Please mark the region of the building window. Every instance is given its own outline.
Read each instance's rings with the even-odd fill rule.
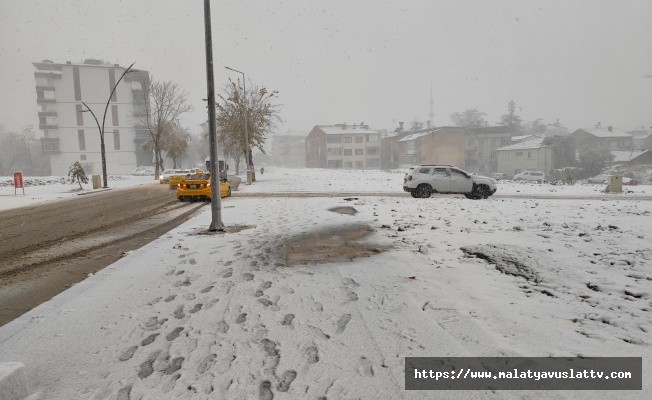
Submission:
[[[364,139],[364,137],[362,136],[356,136],[355,139],[355,143],[363,143]]]
[[[352,137],[343,137],[343,143],[352,143]]]
[[[490,143],[491,147],[495,147],[496,145],[496,140],[495,138],[491,138],[490,141],[491,141]]]
[[[84,131],[83,129],[79,129],[78,132],[78,138],[79,146],[79,150],[86,150],[85,141],[85,136]]]
[[[76,114],[77,126],[83,126],[83,114],[82,105],[80,104],[76,104]]]
[[[40,90],[38,90],[37,93],[37,98],[38,100],[42,100],[45,99],[44,95],[44,91]]]
[[[364,168],[364,162],[362,161],[356,161],[356,168]]]
[[[346,168],[352,168],[353,166],[353,162],[348,161],[350,162],[345,162],[344,165]]]
[[[327,167],[330,168],[341,168],[342,166],[342,161],[340,160],[328,160],[327,163]]]
[[[510,144],[510,138],[502,138],[501,141],[501,146],[506,146]]]
[[[379,167],[380,165],[380,160],[378,159],[370,159],[368,160],[367,161],[367,167]]]
[[[355,155],[364,155],[364,149],[355,149]]]
[[[515,153],[516,157],[523,156],[523,152],[517,152]]]
[[[352,149],[344,149],[344,156],[351,156],[352,154]]]
[[[73,67],[73,77],[74,87],[75,101],[81,101],[82,99],[81,93],[80,76],[79,68],[77,67]]]
[[[501,158],[504,160],[509,160],[509,154],[508,152],[504,152],[501,154]]]
[[[482,157],[484,157],[482,152],[479,152],[478,155],[478,159],[480,160],[484,158]]]
[[[378,135],[374,134],[365,135],[367,136],[367,142],[373,143],[377,143],[379,140],[379,139]]]
[[[406,151],[406,155],[414,155],[415,153],[415,142],[413,141],[408,141],[406,144],[407,148]]]
[[[120,150],[120,141],[119,130],[117,129],[113,131],[114,143],[114,149],[116,150]]]
[[[117,90],[113,91],[113,90],[115,86],[115,70],[113,69],[109,69],[109,92],[110,94],[112,90],[113,92],[112,95],[111,99],[112,103],[117,101]]]
[[[87,155],[83,154],[81,155],[80,156],[80,160],[84,161],[87,160],[86,156]]]
[[[378,155],[379,153],[379,147],[368,147],[367,150],[367,155]]]
[[[113,126],[119,126],[118,111],[118,107],[117,105],[113,105],[111,106],[112,114],[112,118]]]
[[[528,150],[528,159],[535,159],[539,158],[537,156],[537,152],[529,152]]]
[[[514,175],[520,174],[521,173],[521,169],[514,169]]]
[[[327,150],[327,154],[330,156],[338,156],[342,155],[342,149],[340,148],[328,148]]]
[[[341,141],[341,137],[339,136],[334,135],[331,135],[327,136],[327,143],[340,143]]]
[[[496,158],[496,152],[491,152],[490,157],[491,160],[495,160]]]

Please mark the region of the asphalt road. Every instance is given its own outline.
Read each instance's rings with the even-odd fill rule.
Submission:
[[[185,221],[207,203],[179,203],[168,185],[151,184],[124,189],[115,189],[90,193],[70,199],[0,212],[0,325],[5,324],[85,278],[118,260],[125,253],[143,246]]]

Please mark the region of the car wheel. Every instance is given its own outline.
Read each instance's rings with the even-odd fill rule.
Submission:
[[[487,199],[490,195],[490,190],[487,186],[483,185],[481,185],[478,190],[478,193],[481,199]]]
[[[417,197],[422,198],[429,198],[432,194],[432,189],[429,185],[423,184],[421,184],[415,189],[417,193]]]
[[[410,189],[410,193],[413,198],[418,198],[419,196],[416,189],[412,189],[411,191]]]
[[[469,193],[465,193],[464,196],[468,199],[474,199],[474,196],[473,195]]]

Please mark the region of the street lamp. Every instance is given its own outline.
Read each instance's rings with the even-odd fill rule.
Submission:
[[[108,183],[106,165],[105,143],[104,140],[104,128],[106,116],[111,99],[116,90],[118,85],[121,81],[125,75],[125,74],[129,72],[131,68],[135,63],[134,62],[125,70],[116,83],[113,87],[105,108],[101,128],[97,118],[93,112],[87,104],[82,101],[82,103],[86,108],[86,110],[82,110],[79,112],[90,112],[96,122],[100,134],[101,144],[102,169],[103,175],[103,188],[108,188]],[[136,71],[130,71],[132,72],[136,72]]]
[[[247,106],[246,89],[245,76],[244,72],[239,71],[229,67],[225,66],[226,69],[242,74],[243,78],[243,97],[245,110],[244,111],[245,136],[245,153],[247,168],[247,184],[251,184],[253,171],[251,171],[251,167],[250,163],[251,157],[248,141],[248,136],[247,115],[248,111]]]

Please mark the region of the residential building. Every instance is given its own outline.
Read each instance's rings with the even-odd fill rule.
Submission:
[[[380,169],[380,134],[362,123],[358,125],[337,124],[333,125],[318,125],[314,127],[305,139],[305,146],[306,166],[310,168],[366,169]]]
[[[505,126],[491,126],[489,127],[470,127],[466,128],[466,159],[465,169],[470,172],[485,174],[498,172],[498,162],[496,149],[512,144],[511,139],[514,133],[513,128]]]
[[[418,130],[404,134],[396,141],[397,145],[398,167],[405,168],[422,164],[449,164],[461,167],[465,166],[465,128],[459,127],[438,127]]]
[[[639,130],[631,131],[627,132],[632,135],[632,150],[652,150],[652,129],[641,129]]]
[[[652,150],[644,150],[624,151],[620,151],[614,150],[610,152],[613,156],[613,160],[611,161],[611,165],[614,166],[647,165],[652,164]]]
[[[579,129],[573,132],[571,136],[575,142],[576,150],[580,152],[584,150],[591,149],[622,150],[632,150],[632,135],[626,132],[615,129],[611,126],[604,128],[598,127],[586,129]]]
[[[305,143],[306,135],[292,134],[285,135],[278,135],[273,138],[272,143],[272,149],[271,153],[274,165],[276,166],[297,167],[295,168],[305,167],[306,163],[305,156]]]
[[[497,161],[496,170],[491,172],[505,173],[510,177],[525,171],[543,171],[547,176],[551,176],[553,166],[553,162],[552,158],[553,150],[551,146],[544,146],[544,137],[535,137],[525,141],[495,149]]]
[[[122,80],[118,82],[126,68],[115,64],[107,64],[98,60],[88,59],[80,63],[67,62],[62,64],[48,60],[34,62],[39,122],[39,128],[42,132],[41,144],[43,153],[49,155],[51,174],[56,175],[67,175],[70,165],[79,160],[87,175],[102,173],[100,126],[104,123],[104,136],[107,174],[128,174],[138,166],[152,165],[152,154],[143,150],[142,146],[148,138],[147,130],[136,127],[144,116],[148,100],[141,85],[142,81],[148,79],[148,72],[140,71],[126,74]],[[87,112],[84,102],[92,112]]]

